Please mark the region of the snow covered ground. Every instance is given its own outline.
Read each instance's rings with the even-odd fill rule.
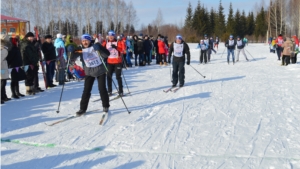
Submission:
[[[256,60],[247,53],[252,62],[246,62],[244,56],[240,55],[240,62],[234,65],[226,63],[226,53],[221,57],[225,44],[221,44],[217,54],[213,54],[211,63],[206,65],[199,65],[199,50],[195,49],[196,44],[189,44],[191,49],[191,65],[207,77],[203,78],[190,66],[185,65],[186,77],[185,87],[175,93],[162,91],[170,86],[170,67],[155,65],[140,67],[135,67],[123,71],[132,96],[127,96],[123,98],[132,114],[128,115],[121,99],[111,102],[110,115],[103,127],[98,125],[101,115],[102,106],[100,102],[92,102],[100,98],[95,83],[87,114],[82,117],[72,119],[51,127],[44,125],[74,115],[79,108],[80,97],[83,90],[83,82],[66,83],[59,115],[56,112],[61,91],[61,87],[57,87],[34,96],[27,96],[21,99],[8,102],[1,106],[1,168],[6,169],[47,169],[51,168],[76,169],[98,168],[105,169],[127,169],[136,168],[183,169],[202,168],[213,169],[246,168],[295,169],[300,167],[300,64],[285,66],[281,66],[275,54],[270,54],[267,46],[263,44],[250,44],[246,48]],[[9,82],[6,90],[10,97]],[[43,81],[40,77],[40,86],[43,87]],[[26,92],[22,81],[22,92]],[[128,91],[124,81],[124,91]]]

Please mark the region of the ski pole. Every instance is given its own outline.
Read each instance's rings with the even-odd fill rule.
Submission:
[[[171,69],[171,65],[170,67],[170,79],[172,83]]]
[[[126,86],[128,90],[129,95],[130,93],[126,80],[125,77],[123,73],[123,71],[121,71],[123,78],[125,82]]]
[[[105,63],[102,58],[99,51],[97,51],[97,53],[100,58],[102,62],[102,65],[103,63],[106,70],[106,72],[108,72],[107,65],[106,67]],[[119,95],[129,115],[131,113],[127,107],[124,101],[122,96],[120,95]],[[114,81],[112,80],[113,83],[117,91],[119,92],[119,91]],[[109,76],[110,76],[111,80],[112,78],[109,73],[105,73]]]
[[[256,59],[249,53],[251,52],[248,52],[249,51],[245,49],[248,53],[255,61]]]
[[[197,72],[204,78],[206,78],[206,76],[204,76],[192,66],[190,65],[193,69]]]
[[[59,103],[58,108],[56,112],[59,113],[60,111],[59,112],[60,106],[61,101],[64,88],[65,84],[65,81],[63,84],[61,93]],[[68,68],[71,55],[71,50],[69,53],[69,59],[67,63],[67,66],[65,70],[65,74],[67,72]]]

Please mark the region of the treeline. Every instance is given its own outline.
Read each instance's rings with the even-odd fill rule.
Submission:
[[[255,17],[253,11],[246,14],[244,10],[238,10],[234,11],[231,2],[229,8],[229,14],[226,20],[224,13],[224,9],[221,0],[219,4],[218,10],[211,8],[210,11],[203,5],[202,6],[199,0],[196,7],[193,11],[191,4],[188,5],[187,12],[183,29],[184,34],[188,42],[189,41],[196,42],[199,38],[203,38],[206,33],[209,36],[218,37],[222,40],[228,39],[229,35],[240,36],[240,37],[251,36],[255,36],[256,38],[265,36],[267,28],[267,25],[264,19],[265,11],[263,6],[260,11]]]
[[[30,20],[31,30],[32,31],[34,26],[37,26],[41,34],[50,34],[54,35],[58,33],[69,34],[76,36],[86,33],[94,34],[95,33],[100,33],[104,34],[109,30],[113,30],[117,33],[124,33],[128,34],[135,31],[135,27],[138,22],[138,20],[135,9],[132,2],[127,3],[123,0],[7,0],[1,2],[1,13],[10,16]]]

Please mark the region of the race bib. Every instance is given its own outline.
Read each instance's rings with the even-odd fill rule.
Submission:
[[[207,39],[205,39],[204,42],[205,44],[209,44],[209,40]]]
[[[115,44],[113,45],[117,46],[117,42],[107,42],[106,47],[107,49],[110,53],[109,58],[118,58],[119,56],[118,51],[114,48],[111,47],[111,45]]]
[[[278,44],[281,45],[283,44],[283,39],[278,39]]]
[[[234,44],[234,40],[229,40],[229,46],[233,46]]]
[[[94,49],[93,47],[89,47],[91,48],[86,48],[82,50],[83,55],[83,59],[85,63],[86,66],[89,67],[96,67],[102,64],[102,63],[98,55]]]
[[[237,45],[239,46],[242,46],[242,41],[237,41]]]
[[[204,44],[202,45],[201,46],[201,50],[206,50],[206,46]]]
[[[174,56],[178,57],[182,57],[183,55],[183,44],[180,44],[174,43]]]

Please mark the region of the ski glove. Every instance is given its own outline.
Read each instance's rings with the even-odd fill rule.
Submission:
[[[115,49],[117,49],[117,46],[114,44],[112,44],[111,47]]]
[[[190,61],[187,61],[187,65],[190,65]]]

